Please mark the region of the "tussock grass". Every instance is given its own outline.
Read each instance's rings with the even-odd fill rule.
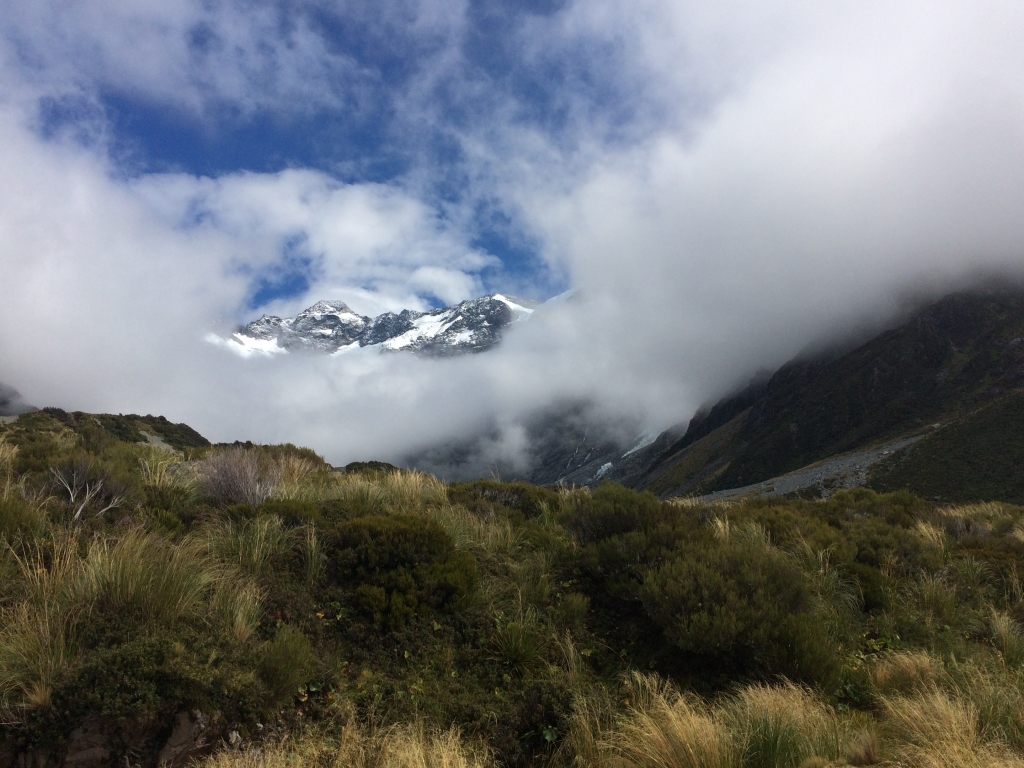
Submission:
[[[335,479],[331,486],[323,495],[324,499],[340,501],[354,516],[388,514],[389,510],[389,502],[387,493],[381,485],[360,475],[353,476],[340,476]]]
[[[428,509],[427,514],[434,518],[451,538],[457,547],[468,549],[494,557],[513,553],[521,545],[523,533],[506,519],[494,517],[484,518],[474,514],[460,505],[451,505],[445,503]]]
[[[58,607],[66,610],[82,601],[84,565],[78,538],[72,534],[64,533],[57,536],[50,542],[35,543],[23,556],[9,550],[18,567],[18,579],[12,590],[12,596],[39,607]]]
[[[996,665],[987,667],[974,661],[948,666],[929,653],[890,653],[873,665],[870,676],[881,706],[881,726],[897,765],[930,767],[935,766],[1016,765],[1024,751],[1024,673]]]
[[[448,505],[447,488],[443,482],[432,476],[416,471],[399,470],[399,471],[370,475],[361,473],[349,474],[329,473],[308,478],[308,488],[295,490],[296,498],[315,498],[319,500],[338,500],[355,515],[391,514],[396,515],[421,513],[426,507]]]
[[[432,476],[416,471],[399,470],[375,475],[362,474],[316,473],[306,478],[289,490],[290,498],[339,501],[353,516],[374,515],[400,515],[421,513],[432,507],[448,507],[447,488],[443,482]]]
[[[717,500],[709,501],[700,496],[681,496],[668,499],[665,502],[681,509],[707,509],[726,510],[737,503],[735,500]]]
[[[307,585],[311,587],[317,584],[325,575],[327,564],[327,553],[324,541],[318,533],[315,525],[307,524],[301,528],[298,534],[301,546],[305,578]]]
[[[916,691],[930,690],[935,687],[942,671],[942,662],[926,652],[895,652],[886,655],[874,663],[869,669],[870,680],[874,689],[884,694],[909,694]]]
[[[806,689],[790,684],[776,686],[756,685],[745,687],[719,705],[722,711],[722,718],[729,726],[743,766],[751,768],[780,768],[784,766],[797,766],[813,757],[833,761],[843,758],[856,735],[852,721],[838,717],[836,712]]]
[[[737,750],[727,726],[717,718],[713,710],[696,698],[682,694],[678,690],[654,677],[634,673],[626,680],[626,690],[630,700],[628,712],[615,729],[604,737],[601,764],[626,768],[730,768],[737,764]]]
[[[654,676],[632,673],[626,680],[626,693],[629,703],[625,714],[598,739],[600,745],[594,765],[621,768],[795,768],[812,765],[848,764],[852,761],[862,765],[877,760],[878,746],[873,734],[854,718],[841,716],[806,689],[791,684],[746,686],[711,704]],[[587,740],[577,735],[577,740],[586,748]]]
[[[380,484],[387,496],[390,507],[399,514],[414,513],[429,505],[447,505],[448,501],[446,484],[434,477],[420,472],[408,471],[400,471],[384,474],[380,480]]]
[[[915,531],[922,542],[927,546],[936,550],[944,557],[946,550],[946,538],[945,533],[940,527],[924,521],[918,521],[915,527]]]
[[[50,704],[53,683],[73,659],[72,616],[58,605],[21,603],[2,613],[0,632],[0,711],[6,714],[7,719],[17,719],[18,710],[41,708]]]
[[[1002,668],[988,668],[972,662],[946,669],[944,686],[952,695],[963,701],[968,702],[976,709],[980,734],[989,742],[1007,746],[1020,755],[1024,755],[1024,674],[1019,670],[1006,670]]]
[[[309,639],[297,628],[284,624],[279,626],[272,640],[264,644],[262,656],[258,671],[272,697],[277,701],[282,701],[296,694],[299,686],[306,682],[316,660]]]
[[[4,434],[0,434],[0,483],[2,483],[2,487],[0,487],[0,498],[7,500],[12,494],[18,485],[14,482],[14,464],[20,447],[8,443]]]
[[[54,679],[70,664],[73,654],[75,622],[90,608],[90,596],[84,580],[85,566],[74,537],[62,536],[45,546],[38,544],[22,556],[9,549],[7,554],[17,565],[17,584],[5,585],[8,596],[15,599],[0,615],[0,707],[13,718],[19,710],[48,706]]]
[[[912,696],[900,696],[883,699],[886,731],[898,745],[901,761],[907,764],[924,766],[949,764],[942,761],[956,755],[957,764],[962,764],[963,756],[977,754],[985,749],[980,731],[977,709],[972,702],[953,697],[938,689],[931,689]]]
[[[266,515],[241,522],[227,519],[215,520],[206,525],[201,534],[213,555],[224,563],[238,567],[244,572],[256,576],[264,573],[273,558],[289,550],[293,545],[295,534],[285,528],[279,517],[271,515]]]
[[[940,625],[953,624],[959,612],[960,604],[955,588],[949,584],[944,574],[940,573],[922,573],[918,578],[913,588],[909,593],[909,597],[923,608],[928,615],[929,620]]]
[[[268,745],[239,752],[222,752],[200,762],[197,768],[494,768],[495,763],[484,747],[464,740],[457,730],[431,730],[420,723],[408,726],[368,732],[351,725],[345,726],[337,734],[311,735],[301,740]]]
[[[183,454],[172,449],[156,446],[133,446],[133,450],[138,466],[139,475],[143,485],[155,487],[173,487],[193,491],[197,487],[198,479],[196,469],[185,463]]]
[[[535,612],[528,609],[513,620],[502,622],[496,627],[492,642],[495,660],[522,674],[536,668],[542,659],[543,640],[541,636],[542,629]]]
[[[245,644],[256,631],[262,614],[265,597],[265,590],[258,586],[254,581],[229,570],[222,572],[217,582],[211,602],[212,609],[223,623],[228,634],[239,644]]]
[[[1007,665],[1011,667],[1020,667],[1024,662],[1024,628],[1007,613],[990,608],[989,622],[993,643]]]
[[[191,537],[175,545],[170,545],[136,528],[116,540],[98,539],[90,546],[84,567],[85,587],[93,596],[99,606],[111,612],[133,612],[152,622],[167,622],[195,613],[203,603],[207,594],[220,575],[218,567],[208,554],[203,541]]]

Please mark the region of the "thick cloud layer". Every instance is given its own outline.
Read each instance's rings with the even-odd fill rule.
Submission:
[[[492,451],[526,461],[520,419],[538,406],[579,398],[592,399],[610,415],[631,415],[650,428],[666,427],[760,368],[777,366],[809,343],[891,316],[908,296],[934,295],[983,275],[1024,273],[1024,11],[1011,2],[800,5],[652,3],[576,3],[509,21],[503,56],[473,53],[481,8],[395,3],[374,32],[384,41],[387,27],[416,55],[393,88],[382,90],[376,72],[310,22],[315,3],[286,24],[260,3],[252,13],[238,3],[155,5],[110,3],[66,13],[47,3],[0,3],[13,31],[4,39],[0,102],[0,363],[6,380],[33,402],[92,411],[163,413],[217,439],[285,440],[311,445],[333,461],[397,457],[409,450],[495,423],[504,427]],[[198,115],[300,109],[363,108],[388,95],[391,130],[418,158],[401,173],[380,181],[326,166],[199,176],[183,171],[140,172],[119,152],[113,125],[102,105],[55,129],[43,118],[52,103],[100,104],[111,87]],[[442,361],[362,352],[336,357],[236,358],[202,339],[266,310],[289,314],[321,298],[342,298],[363,314],[456,301],[496,289],[540,293],[560,281],[578,289],[573,298],[553,302],[487,354]],[[479,243],[480,220],[500,214],[507,237],[534,244],[533,280]],[[459,148],[450,158],[430,152],[422,136],[440,132]],[[545,70],[554,72],[540,97],[523,84]],[[272,300],[274,286],[292,280],[302,288]],[[201,30],[218,45],[195,46]]]

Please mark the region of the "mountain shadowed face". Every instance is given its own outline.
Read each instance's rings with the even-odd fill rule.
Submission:
[[[1024,15],[1012,2],[838,3],[812,9],[797,3],[735,3],[709,8],[671,2],[438,3],[431,0],[390,0],[370,6],[248,0],[68,4],[0,0],[0,273],[8,290],[0,307],[0,357],[7,379],[35,403],[93,412],[163,413],[216,439],[309,443],[335,463],[371,458],[391,459],[501,424],[493,455],[517,463],[533,415],[554,403],[592,403],[609,425],[629,423],[655,435],[765,369],[773,370],[806,346],[882,325],[906,307],[985,277],[1019,275],[1024,264],[1024,141]],[[496,293],[545,303],[528,323],[515,324],[485,356],[237,356],[207,342],[265,314],[289,319],[322,299],[342,301],[356,316],[409,324],[435,310]]]
[[[14,416],[29,411],[34,410],[33,406],[27,404],[23,401],[19,392],[12,387],[0,382],[0,416]]]

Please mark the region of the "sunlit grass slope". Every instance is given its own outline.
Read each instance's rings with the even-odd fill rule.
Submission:
[[[96,420],[35,413],[0,427],[0,755],[43,756],[58,765],[87,731],[101,743],[108,765],[154,764],[180,719],[202,719],[205,750],[178,756],[213,766],[712,766],[809,768],[827,765],[1018,766],[1024,758],[1024,509],[1000,502],[938,507],[908,493],[840,492],[826,502],[767,500],[717,505],[666,502],[610,484],[592,491],[495,482],[446,484],[424,474],[380,468],[344,473],[295,446],[188,447],[183,451],[122,439]]]

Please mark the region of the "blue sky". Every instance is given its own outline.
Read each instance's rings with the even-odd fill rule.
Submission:
[[[180,51],[183,81],[169,89],[140,82],[128,72],[111,72],[95,51],[72,52],[72,81],[38,99],[39,132],[45,137],[68,137],[85,144],[100,142],[119,172],[129,177],[171,172],[213,178],[243,172],[270,174],[296,168],[317,170],[345,184],[376,183],[404,188],[436,209],[441,217],[457,216],[469,246],[494,256],[478,273],[481,290],[514,292],[542,300],[569,288],[568,275],[545,261],[538,239],[519,219],[516,209],[481,178],[494,158],[473,156],[466,144],[513,142],[515,134],[534,134],[561,162],[571,162],[583,142],[625,146],[644,137],[638,114],[653,111],[636,79],[620,77],[629,70],[626,42],[614,35],[563,37],[548,47],[532,35],[546,25],[557,29],[568,3],[543,1],[522,3],[476,2],[452,5],[454,13],[411,2],[368,4],[217,2],[199,6],[171,32],[151,32]],[[281,243],[281,260],[266,273],[256,270],[246,309],[256,310],[278,299],[303,298],[315,282],[316,261],[296,253],[295,236]],[[260,18],[249,51],[232,54],[233,39],[225,26],[254,11]],[[17,45],[17,64],[26,69],[46,67],[48,36]],[[292,94],[287,64],[282,64],[282,51],[298,60],[294,66],[313,73],[303,94]],[[238,68],[225,86],[207,69]],[[420,291],[426,302],[441,304],[444,298]],[[130,39],[105,43],[130,46]]]
[[[982,275],[1020,276],[1024,261],[1024,6],[1009,0],[838,0],[826,4],[787,0],[574,0],[515,3],[419,0],[338,3],[325,0],[0,0],[0,272],[6,292],[0,307],[0,378],[34,402],[90,411],[163,413],[218,439],[286,440],[311,445],[334,461],[401,456],[402,451],[486,426],[500,435],[493,450],[519,456],[523,421],[549,403],[586,399],[654,430],[682,420],[757,370],[776,367],[807,345],[891,315],[909,295],[938,295]],[[485,355],[441,362],[386,356],[333,359],[236,360],[208,341],[265,312],[289,315],[321,299],[342,299],[361,314],[428,308],[499,291],[542,300],[571,288],[575,299],[549,307]]]

